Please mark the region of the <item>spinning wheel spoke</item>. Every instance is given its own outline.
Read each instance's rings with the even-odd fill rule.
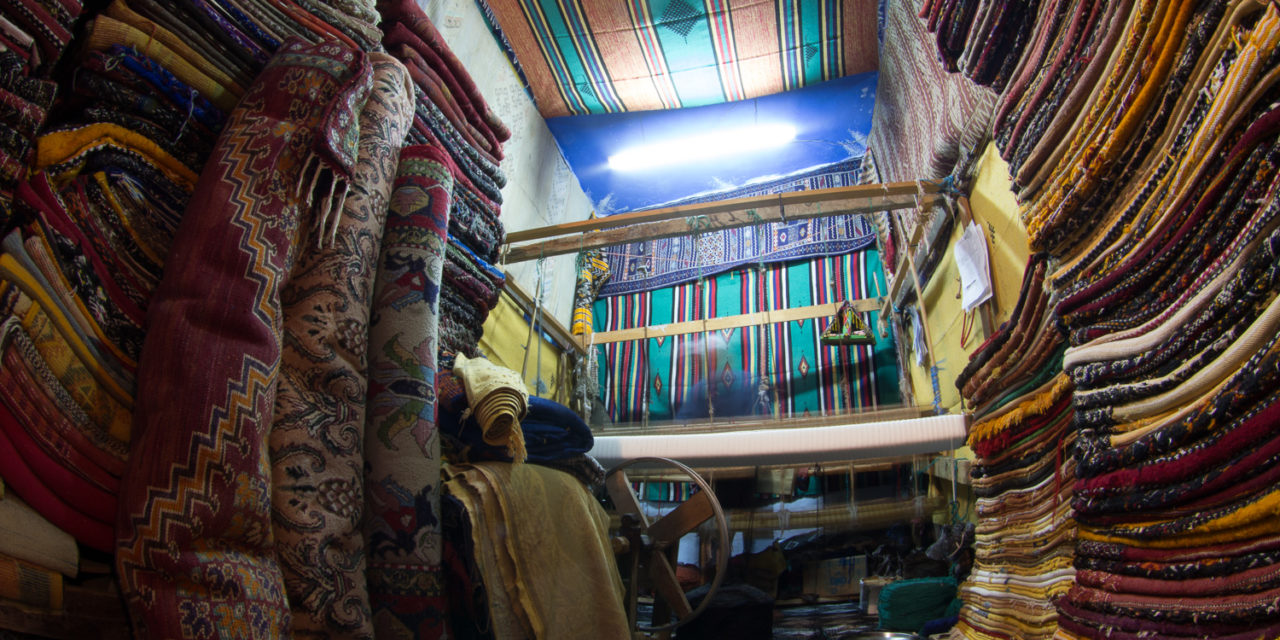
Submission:
[[[696,528],[702,523],[715,515],[708,492],[698,491],[687,500],[655,522],[649,525],[648,534],[654,542],[674,544],[683,536]]]
[[[676,461],[664,458],[638,458],[620,464],[607,474],[605,486],[622,525],[613,544],[621,568],[626,574],[626,610],[633,629],[643,632],[668,632],[693,618],[707,608],[723,579],[727,568],[729,551],[729,526],[710,486],[695,471]],[[699,489],[688,499],[669,513],[652,523],[646,517],[625,469],[634,464],[662,465],[677,468]],[[684,594],[673,567],[678,561],[679,540],[709,519],[715,520],[714,543],[717,550],[714,577],[698,607],[693,608]],[[652,626],[646,627],[637,618],[637,596],[643,589],[642,582],[651,583],[654,596]],[[677,620],[670,622],[672,612]]]
[[[659,609],[657,605],[659,599],[682,621],[691,615],[692,609],[678,581],[674,571],[665,554],[660,551],[654,551],[648,557],[650,575],[657,597],[655,601],[655,624],[666,624],[666,620],[658,617]]]
[[[607,477],[606,482],[607,491],[619,514],[635,513],[639,516],[641,527],[647,529],[649,522],[633,490],[625,470],[619,470]]]

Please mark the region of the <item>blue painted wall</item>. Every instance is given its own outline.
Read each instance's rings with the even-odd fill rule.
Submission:
[[[573,116],[548,119],[547,123],[581,185],[601,215],[653,207],[705,192],[741,187],[749,182],[777,177],[862,155],[870,128],[876,92],[877,72],[849,76],[796,90],[743,101],[676,110]],[[681,164],[629,172],[615,172],[608,167],[607,157],[628,148],[708,131],[711,127],[738,128],[758,123],[789,123],[797,128],[796,139],[784,147],[713,160],[697,165]]]

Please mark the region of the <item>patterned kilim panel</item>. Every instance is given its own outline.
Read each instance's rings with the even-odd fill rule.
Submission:
[[[608,247],[604,251],[611,275],[600,290],[600,295],[607,296],[632,293],[679,284],[748,264],[787,261],[853,251],[871,246],[875,242],[874,229],[869,219],[861,215],[836,215],[789,222],[778,222],[739,228],[711,230],[692,236],[652,240]],[[680,205],[774,194],[786,192],[844,187],[858,184],[861,171],[861,158],[853,158],[804,175],[766,182],[708,196],[685,199],[669,204]]]
[[[709,404],[715,407],[715,416],[768,414],[776,410],[783,416],[818,415],[897,404],[900,400],[898,371],[891,337],[867,346],[823,346],[818,339],[830,321],[829,317],[761,326],[609,344],[597,347],[604,404],[615,423],[658,420],[706,418]],[[754,267],[726,272],[704,280],[653,291],[601,298],[595,306],[595,331],[608,331],[873,297],[883,293],[884,275],[877,251],[867,250],[849,254],[767,265],[762,273]],[[876,326],[878,312],[863,316],[869,325]],[[712,380],[709,402],[707,378]],[[769,386],[761,395],[761,382]]]
[[[739,0],[488,0],[488,11],[524,73],[543,117],[691,107],[768,95],[878,68],[876,0],[778,0],[774,2]]]

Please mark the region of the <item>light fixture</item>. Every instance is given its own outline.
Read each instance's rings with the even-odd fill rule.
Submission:
[[[608,158],[610,168],[617,171],[632,171],[656,167],[696,162],[782,146],[795,139],[796,131],[793,125],[775,123],[757,125],[697,134],[627,149]]]

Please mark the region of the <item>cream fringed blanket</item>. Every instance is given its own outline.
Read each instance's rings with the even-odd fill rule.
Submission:
[[[528,413],[528,394],[521,374],[482,358],[469,358],[459,353],[456,358],[453,371],[463,382],[472,415],[483,431],[483,438],[486,444],[507,446],[515,462],[523,462],[527,456],[519,421]]]
[[[487,462],[446,467],[446,490],[464,504],[471,523],[476,561],[483,579],[496,638],[551,638],[563,640],[630,637],[623,605],[623,587],[608,536],[608,519],[603,509],[579,480],[563,472],[538,465]]]

